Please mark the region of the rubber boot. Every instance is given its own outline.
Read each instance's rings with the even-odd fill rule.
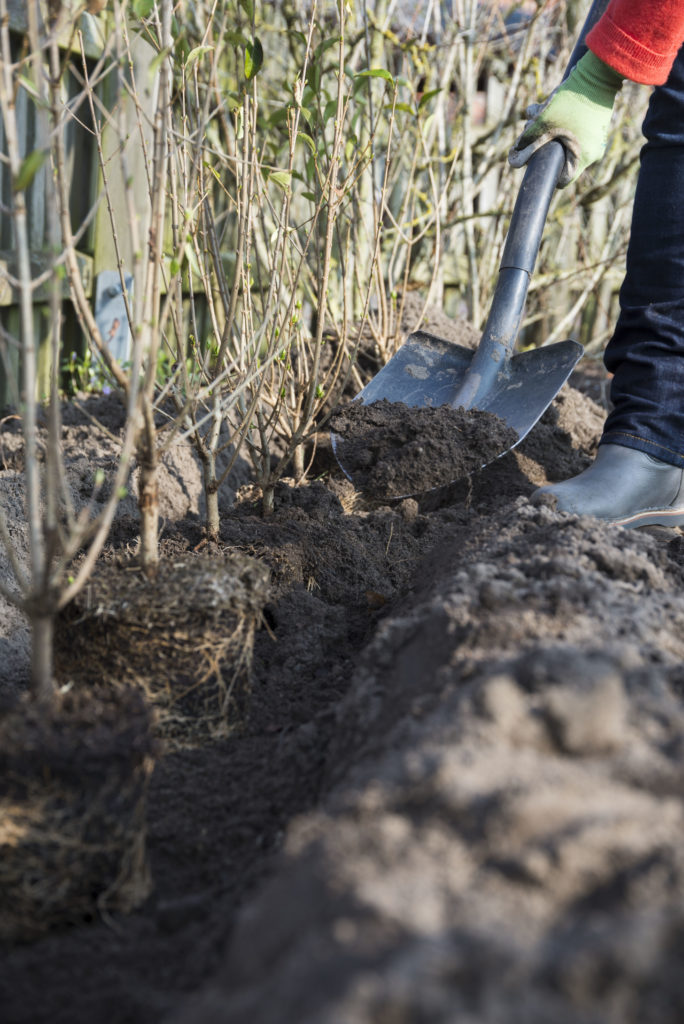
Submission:
[[[560,511],[599,518],[605,522],[629,528],[656,525],[676,527],[684,524],[684,469],[665,463],[637,450],[610,443],[600,445],[595,462],[579,475],[568,480],[537,489],[531,497],[536,501],[540,495],[550,495],[556,499],[556,508]]]

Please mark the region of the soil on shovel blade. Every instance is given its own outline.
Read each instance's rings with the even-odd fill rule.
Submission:
[[[331,428],[337,436],[336,451],[342,465],[356,486],[368,497],[380,500],[421,494],[467,477],[510,449],[518,440],[518,435],[494,414],[479,410],[467,410],[444,405],[437,407],[410,407],[404,403],[381,400],[368,404],[356,401],[337,409],[331,418]]]
[[[159,472],[164,528],[160,556],[171,563],[239,552],[268,566],[271,594],[255,637],[248,713],[232,734],[158,752],[149,782],[145,820],[152,891],[131,914],[112,910],[53,929],[33,941],[0,942],[0,1018],[4,1024],[375,1024],[382,1022],[516,1024],[680,1024],[684,1017],[684,536],[677,530],[620,531],[531,501],[536,486],[580,473],[595,455],[605,411],[581,391],[586,379],[577,374],[526,438],[465,483],[402,502],[371,501],[348,481],[320,437],[306,484],[285,480],[277,488],[274,514],[264,518],[245,464],[224,496],[219,544],[208,544],[201,528],[201,472],[187,447],[172,448]],[[108,435],[72,410],[65,428],[65,468],[77,511],[90,499],[94,467],[111,467],[113,436],[120,427],[120,405],[93,398],[88,411],[105,419]],[[0,502],[24,566],[29,564],[20,443],[10,420],[0,432]],[[0,603],[0,714],[27,685],[28,640],[25,622],[5,602]],[[99,569],[126,563],[135,553],[137,522],[133,498],[124,499]],[[102,683],[110,668],[93,638],[90,649],[93,677]],[[69,849],[54,846],[55,857],[70,865]],[[10,568],[0,552],[0,579],[10,580]],[[14,840],[0,819],[0,846]],[[154,630],[149,630],[149,661],[155,665]]]

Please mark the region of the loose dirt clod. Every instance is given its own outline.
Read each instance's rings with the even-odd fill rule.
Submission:
[[[468,476],[511,448],[518,440],[518,435],[494,414],[479,410],[455,409],[448,405],[436,407],[411,407],[403,403],[382,399],[369,405],[356,401],[338,409],[331,418],[331,429],[338,435],[337,453],[341,463],[358,488],[371,497],[391,498],[423,493]]]
[[[157,712],[159,734],[174,744],[192,742],[199,737],[226,735],[240,720],[248,686],[254,634],[268,595],[268,571],[262,563],[239,553],[203,557],[189,554],[181,561],[161,562],[153,578],[147,578],[136,564],[102,566],[79,597],[64,612],[56,635],[55,670],[61,680],[88,685],[96,662],[103,677],[114,686],[124,684],[140,688]]]

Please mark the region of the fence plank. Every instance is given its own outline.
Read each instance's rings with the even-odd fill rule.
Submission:
[[[10,306],[19,303],[19,291],[13,287],[10,276],[15,278],[19,275],[14,251],[0,250],[0,307]],[[54,258],[51,253],[34,249],[31,253],[31,278],[35,279],[53,266]],[[77,252],[76,256],[87,297],[91,295],[93,278],[93,260],[89,255]],[[33,291],[33,302],[43,302],[48,300],[52,281],[48,279]],[[68,283],[65,275],[61,280],[61,294],[67,300],[70,296]]]
[[[151,206],[142,140],[136,107],[130,96],[118,90],[118,85],[113,74],[105,80],[102,100],[109,110],[114,110],[117,104],[121,104],[127,139],[121,140],[118,133],[118,120],[116,115],[103,131],[103,148],[110,192],[111,216],[106,203],[101,202],[96,218],[94,248],[94,273],[117,269],[121,260],[125,269],[131,271],[134,262],[133,243],[130,227],[127,191],[133,181],[133,198],[138,234],[142,244],[146,244]],[[152,147],[152,124],[157,101],[158,75],[153,73],[151,66],[156,51],[141,37],[133,32],[131,39],[131,50],[140,106],[144,143],[151,161]],[[121,253],[117,254],[111,223],[113,217]],[[124,144],[123,162],[119,151]]]
[[[61,85],[65,108],[68,103],[73,116],[65,121],[66,167],[70,183],[69,198],[72,227],[76,233],[86,219],[95,200],[97,183],[97,165],[92,134],[89,130],[90,113],[87,103],[78,100],[82,88],[67,64]],[[12,280],[18,278],[12,217],[4,213],[0,219],[0,342],[0,405],[16,402],[18,391],[20,321],[18,315],[19,294]],[[47,205],[46,201],[49,167],[47,162],[35,175],[26,193],[32,276],[34,280],[53,268],[54,258],[47,244]],[[49,295],[53,274],[33,290],[35,336],[38,352],[39,396],[44,397],[49,382],[50,351]],[[24,88],[18,88],[16,100],[16,109],[22,156],[49,147],[47,119],[38,112],[33,99]],[[66,275],[61,277],[60,288],[64,299],[63,352],[83,351],[84,342],[76,318],[69,314],[71,303]],[[94,219],[86,231],[80,235],[77,259],[86,294],[89,298],[93,292],[93,265]],[[99,19],[86,14],[78,20],[78,29],[83,35],[86,54],[91,59],[101,55],[104,46]],[[13,51],[19,52],[22,45],[21,35],[28,30],[27,3],[23,0],[7,0]],[[0,164],[0,199],[8,211],[12,204],[11,182],[6,168]],[[76,64],[80,65],[80,45],[62,35],[61,41],[65,44],[71,43]],[[4,146],[3,129],[0,121],[0,147]],[[41,0],[39,10],[45,15],[46,5]]]

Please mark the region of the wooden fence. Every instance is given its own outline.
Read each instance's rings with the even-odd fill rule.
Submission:
[[[100,193],[101,181],[89,107],[74,71],[83,62],[80,48],[66,64],[62,82],[64,100],[73,115],[64,127],[72,229],[76,233],[88,218]],[[77,256],[84,287],[99,320],[102,316],[105,337],[113,337],[105,321],[119,322],[118,355],[125,356],[127,327],[122,305],[117,256],[114,250],[109,212],[102,201],[79,239]],[[20,355],[17,340],[20,336],[18,295],[11,282],[18,277],[11,215],[12,183],[8,167],[0,163],[0,408],[17,405]],[[32,274],[35,279],[51,264],[52,256],[47,245],[46,176],[52,172],[47,162],[38,170],[26,194]],[[39,357],[39,390],[45,395],[48,385],[51,317],[47,298],[52,283],[48,281],[33,292],[34,321]],[[22,87],[17,91],[17,113],[23,157],[50,144],[42,135],[35,105]],[[84,13],[78,25],[88,66],[93,67],[104,51],[105,19]],[[63,278],[63,357],[75,352],[82,357],[87,350],[70,300],[68,281]],[[13,54],[19,55],[26,44],[28,25],[26,0],[8,0],[9,23]],[[113,75],[109,75],[97,88],[99,97],[106,106],[126,102]],[[124,265],[130,261],[130,243],[127,228],[128,210],[114,210]],[[146,75],[154,51],[141,39],[133,39],[132,46],[139,74]],[[135,180],[144,181],[139,147],[130,146],[129,169]],[[123,189],[116,187],[121,171],[117,162],[112,160],[110,178],[112,196],[123,195]],[[146,186],[135,190],[141,218],[145,216],[148,199]],[[155,100],[153,87],[144,89],[138,98],[151,106]],[[0,151],[5,151],[4,130],[0,119]],[[103,147],[108,147],[108,130],[103,131]]]

